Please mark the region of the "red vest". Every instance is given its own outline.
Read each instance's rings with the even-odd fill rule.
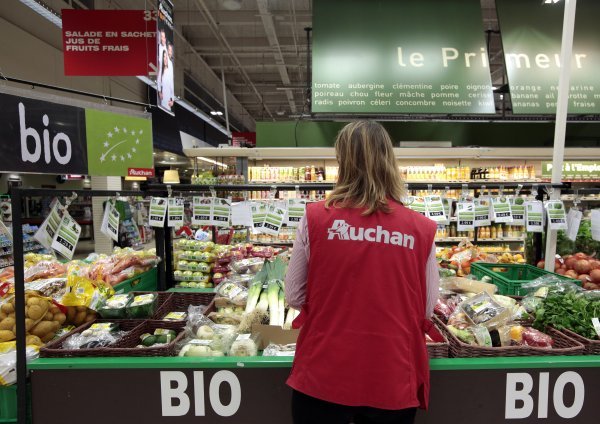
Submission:
[[[390,202],[393,213],[377,212],[369,216],[361,216],[362,209],[334,208],[325,209],[323,201],[308,206],[307,213],[310,253],[306,302],[294,324],[301,327],[293,368],[287,383],[293,388],[312,397],[339,404],[351,406],[364,406],[392,410],[414,407],[427,408],[429,393],[429,365],[424,336],[426,300],[426,264],[434,239],[436,226],[433,221],[395,202]]]

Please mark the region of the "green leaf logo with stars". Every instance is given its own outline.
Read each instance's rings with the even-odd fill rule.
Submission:
[[[128,168],[153,168],[152,124],[151,120],[86,108],[86,131],[89,175],[98,176],[128,176]]]

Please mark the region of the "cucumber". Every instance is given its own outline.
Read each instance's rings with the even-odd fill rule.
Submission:
[[[140,338],[143,345],[147,347],[149,347],[157,343],[157,336],[156,336],[149,334],[143,334]]]

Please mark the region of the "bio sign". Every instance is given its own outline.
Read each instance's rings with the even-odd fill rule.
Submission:
[[[76,416],[86,416],[86,424],[97,424],[133,420],[156,423],[246,423],[265,422],[283,424],[291,423],[291,389],[284,384],[290,371],[289,365],[281,363],[268,367],[236,366],[224,369],[202,368],[202,362],[193,362],[194,369],[117,368],[113,369],[34,369],[31,380],[33,417],[37,424],[58,423],[61,411],[68,410]],[[484,422],[488,424],[501,424],[513,419],[532,424],[588,424],[597,421],[596,399],[600,397],[600,367],[587,368],[491,369],[431,370],[430,410],[417,413],[416,424],[430,424],[444,422]],[[85,415],[89,397],[110,390],[112,395],[111,408],[99,408],[92,414]],[[458,402],[455,393],[460,393],[462,402]],[[89,381],[95,381],[90,388]]]
[[[88,109],[7,94],[0,93],[0,140],[2,140],[2,155],[0,155],[0,169],[4,171],[61,174],[76,174],[102,176],[124,176],[141,173],[153,175],[152,134],[151,121],[147,119],[92,109]]]
[[[537,0],[497,0],[496,4],[499,18],[513,110],[514,114],[556,114],[559,76],[561,65],[561,44],[564,9],[564,2],[547,4]],[[569,113],[578,114],[600,114],[600,77],[598,73],[600,66],[600,27],[597,22],[600,15],[600,2],[596,0],[579,0],[577,3],[572,57],[569,65],[571,66]]]
[[[494,113],[495,108],[492,91],[488,57],[481,18],[480,2],[476,0],[423,0],[419,1],[349,0],[342,2],[331,0],[315,0],[313,17],[314,37],[313,41],[312,112],[395,113]]]

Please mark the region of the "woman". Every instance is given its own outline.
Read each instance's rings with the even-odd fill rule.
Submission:
[[[314,423],[413,423],[417,407],[427,408],[429,389],[429,372],[424,333],[428,330],[439,284],[434,241],[436,223],[403,206],[404,188],[396,163],[390,137],[381,125],[372,121],[360,121],[346,125],[337,136],[335,147],[339,168],[338,181],[328,200],[308,205],[306,214],[300,224],[285,284],[287,302],[302,312],[293,324],[301,327],[294,364],[288,383],[293,389],[292,413],[295,424]]]
[[[159,95],[161,102],[161,106],[166,109],[170,111],[173,105],[174,89],[173,85],[174,83],[173,78],[174,78],[171,59],[170,61],[167,50],[164,50],[163,52],[161,72],[160,73],[160,80],[158,85],[160,88]]]

